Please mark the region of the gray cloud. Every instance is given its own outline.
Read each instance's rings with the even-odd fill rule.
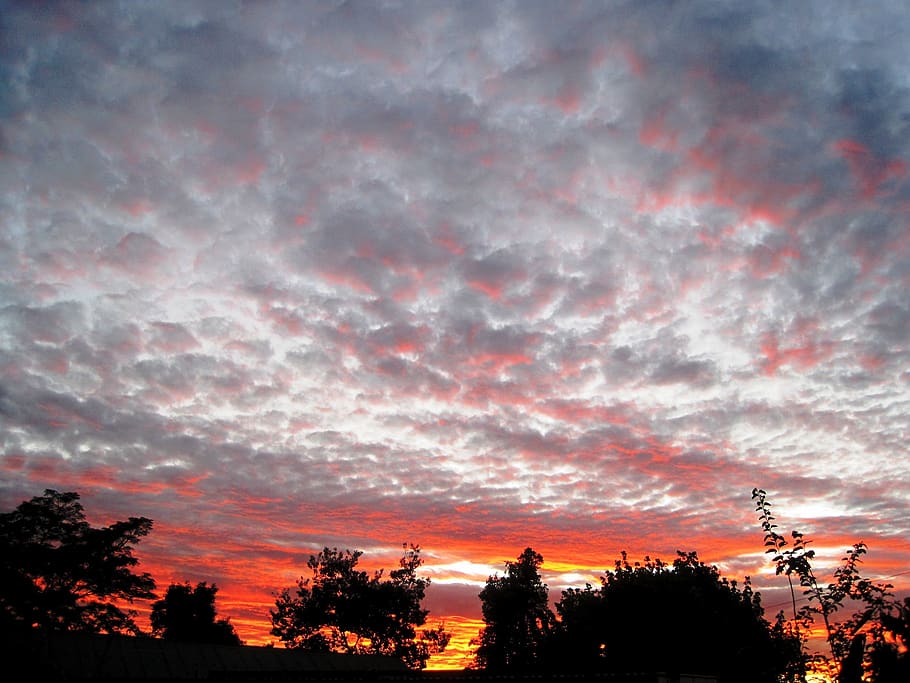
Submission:
[[[758,568],[741,550],[755,541],[748,492],[759,484],[833,545],[878,533],[889,567],[907,559],[894,549],[908,540],[906,469],[908,196],[907,10],[899,3],[841,7],[805,2],[782,15],[774,3],[355,3],[5,6],[0,17],[0,321],[1,499],[8,508],[45,487],[77,489],[103,513],[155,515],[162,538],[150,541],[149,564],[162,572],[198,571],[197,559],[207,560],[224,593],[246,606],[269,603],[269,573],[285,582],[321,544],[354,545],[387,553],[405,539],[420,542],[440,565],[470,559],[476,576],[455,572],[433,599],[452,611],[492,557],[505,560],[532,544],[551,560],[607,567],[620,549],[671,556],[677,542],[744,574]]]

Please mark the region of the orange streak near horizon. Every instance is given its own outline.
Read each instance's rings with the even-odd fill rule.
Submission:
[[[252,561],[240,560],[251,551],[239,545],[216,552],[214,539],[206,538],[202,545],[187,532],[179,544],[197,550],[192,557],[163,555],[160,545],[152,558],[142,558],[141,571],[148,571],[158,582],[158,594],[162,595],[170,582],[206,580],[217,583],[219,590],[216,600],[217,618],[229,618],[242,641],[253,646],[282,645],[269,632],[271,627],[269,613],[274,606],[274,591],[293,585],[293,577],[307,573],[301,559],[304,549],[296,557],[269,554],[281,552],[274,546]],[[557,545],[543,541],[529,544],[546,557],[542,569],[545,581],[550,582],[550,602],[560,600],[562,587],[554,585],[552,576],[569,573],[592,575],[592,584],[597,585],[597,578],[612,567],[619,554],[607,551],[592,552],[590,538],[562,538]],[[479,600],[475,597],[432,612],[425,628],[432,628],[442,622],[453,637],[446,651],[431,658],[427,668],[431,670],[462,669],[472,664],[474,648],[470,643],[485,625],[479,617]],[[450,544],[445,549],[446,556],[463,558],[481,565],[491,566],[500,574],[504,568],[504,562],[517,556],[523,548],[504,549],[502,544],[485,544],[481,538],[472,543]],[[888,576],[900,568],[889,555],[902,547],[897,539],[881,539],[871,548],[864,564],[864,574],[875,579]],[[699,558],[707,564],[722,564],[756,549],[752,546],[744,546],[741,539],[705,539]],[[759,555],[733,573],[721,572],[739,582],[745,574],[752,576],[756,589],[785,588],[785,582],[766,573],[770,565],[766,557]],[[630,561],[641,560],[646,554],[672,563],[673,553],[647,551],[617,539],[617,546],[627,546]],[[895,577],[889,581],[895,584],[894,592],[904,594],[910,590],[910,579]],[[139,625],[147,630],[150,604],[134,605],[140,612]],[[824,652],[824,635],[816,630],[812,634],[810,648]],[[364,568],[372,571],[374,562],[387,567],[390,559],[364,556]],[[465,580],[464,576],[433,573],[433,581]],[[770,619],[776,611],[772,604],[766,605],[766,617]],[[836,537],[832,543],[847,548],[849,544]],[[876,550],[884,557],[876,559]]]
[[[264,646],[284,647],[283,643],[270,633],[271,625],[268,612],[274,607],[274,602],[259,602],[224,596],[220,589],[216,599],[217,619],[228,619],[245,646]],[[430,618],[421,630],[436,628],[442,624],[451,637],[449,644],[444,652],[433,656],[428,661],[426,670],[442,670],[463,669],[473,664],[474,646],[470,642],[477,636],[484,625],[483,620],[457,615],[449,615]],[[142,631],[151,632],[150,617],[151,604],[130,606],[138,612],[137,623]],[[160,586],[158,591],[163,595],[163,591]]]
[[[451,634],[451,639],[445,651],[430,658],[427,665],[427,670],[440,670],[463,669],[473,664],[473,657],[474,647],[469,642],[477,636],[484,625],[483,620],[464,617],[453,616],[439,619],[445,623],[446,631]]]
[[[407,518],[407,503],[388,500],[380,511],[348,501],[327,511],[300,502],[277,517],[270,506],[276,499],[250,496],[222,505],[217,527],[156,524],[153,533],[135,548],[139,572],[148,572],[157,582],[160,597],[170,583],[207,581],[218,585],[216,604],[219,618],[230,618],[242,640],[253,646],[275,643],[269,617],[278,590],[292,586],[299,575],[309,575],[305,560],[319,549],[311,539],[357,537],[389,540],[383,549],[372,549],[363,556],[364,570],[392,567],[400,555],[399,539],[419,542],[433,586],[460,583],[432,608],[429,627],[442,620],[453,636],[448,652],[431,659],[430,668],[463,668],[470,660],[470,642],[482,627],[477,585],[494,572],[503,573],[505,561],[514,560],[527,545],[544,555],[543,578],[550,586],[550,603],[560,600],[564,574],[603,575],[625,549],[631,562],[648,555],[672,563],[676,550],[697,551],[703,563],[721,566],[723,575],[739,581],[750,575],[757,590],[786,590],[786,580],[773,575],[773,564],[762,552],[760,528],[744,531],[751,522],[750,505],[730,510],[730,528],[715,532],[691,529],[676,522],[670,512],[653,513],[627,510],[612,515],[607,507],[596,512],[559,510],[543,522],[520,510],[507,514],[493,502],[438,503],[429,517],[418,521]],[[846,551],[853,542],[865,540],[870,546],[861,568],[864,577],[893,583],[896,596],[910,593],[910,576],[905,574],[906,542],[900,535],[870,535],[864,539],[853,536],[830,520],[813,534],[815,542]],[[29,465],[26,457],[6,456],[0,471],[17,471]],[[105,524],[121,515],[102,510],[92,514],[91,524]],[[467,573],[440,569],[459,560],[475,564]],[[647,447],[674,460],[673,447],[655,442]],[[168,493],[184,498],[191,489],[180,479]],[[140,625],[147,630],[149,603],[140,603]],[[235,517],[257,530],[246,534],[233,526]],[[777,598],[766,601],[766,617],[773,619]],[[818,565],[826,583],[837,559],[829,565]],[[88,509],[93,510],[91,488],[82,497]],[[591,527],[595,515],[603,515],[603,528]],[[630,464],[641,449],[627,449]],[[570,579],[575,587],[583,587],[584,580]]]

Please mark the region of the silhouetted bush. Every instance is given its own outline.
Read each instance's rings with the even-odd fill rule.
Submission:
[[[272,634],[278,636],[288,647],[319,651],[345,652],[355,654],[377,654],[398,657],[411,669],[423,669],[430,655],[444,650],[450,638],[443,627],[423,631],[419,637],[416,628],[425,624],[428,613],[421,605],[430,579],[417,577],[417,570],[422,563],[418,546],[407,546],[397,569],[390,571],[387,579],[383,579],[382,569],[371,575],[355,568],[363,552],[326,548],[307,562],[313,576],[298,581],[296,590],[284,589],[277,597],[275,610],[271,612]]]
[[[194,588],[188,583],[170,585],[163,599],[153,603],[150,619],[154,634],[170,641],[179,642],[205,643],[223,645],[241,645],[242,643],[228,619],[216,619],[215,598],[218,589],[215,584],[209,585],[205,582],[200,582]]]
[[[548,605],[548,588],[541,580],[539,569],[543,561],[542,556],[529,547],[525,549],[515,562],[507,561],[505,575],[489,577],[480,595],[485,626],[476,639],[475,665],[490,672],[511,671],[529,671],[539,666],[548,640],[555,624],[555,618]]]

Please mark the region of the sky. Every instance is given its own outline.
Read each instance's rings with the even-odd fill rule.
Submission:
[[[419,543],[431,585],[425,605],[457,636],[432,666],[463,666],[480,623],[479,590],[529,545],[542,554],[551,597],[599,577],[625,549],[632,560],[691,550],[735,579],[751,574],[771,615],[788,602],[764,549],[750,491],[765,488],[783,533],[798,527],[814,540],[822,575],[854,541],[869,544],[864,572],[910,590],[910,296],[910,10],[904,2],[427,2],[0,2],[0,507],[6,511],[48,488],[78,492],[94,525],[142,515],[155,521],[135,555],[159,583],[209,581],[219,586],[217,607],[249,644],[270,643],[268,613],[277,592],[308,572],[305,561],[324,546],[363,550],[363,566],[394,568],[404,543]]]

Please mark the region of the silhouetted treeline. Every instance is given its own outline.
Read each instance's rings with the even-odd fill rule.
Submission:
[[[477,641],[477,666],[496,672],[529,671],[604,673],[629,673],[651,671],[711,674],[723,681],[753,683],[778,681],[799,652],[799,643],[764,620],[759,596],[747,581],[742,587],[721,577],[716,569],[699,561],[695,552],[679,554],[672,564],[646,558],[643,563],[630,564],[624,553],[612,571],[606,572],[600,585],[564,590],[553,614],[548,605],[548,592],[538,573],[543,557],[528,547],[515,562],[507,562],[505,575],[490,577],[481,595],[485,625]]]
[[[155,581],[148,573],[136,574],[133,570],[139,561],[133,556],[134,546],[152,530],[153,520],[143,517],[134,517],[100,528],[89,526],[77,493],[49,490],[22,503],[13,511],[0,514],[0,627],[7,636],[24,637],[33,631],[60,631],[113,634],[144,635],[135,622],[137,611],[122,607],[138,600],[155,600]],[[152,605],[151,621],[154,634],[173,641],[237,645],[241,643],[228,619],[216,619],[215,600],[217,586],[203,582],[192,588],[187,584],[171,584],[163,598]]]
[[[703,564],[695,552],[679,552],[671,564],[648,558],[631,564],[624,552],[597,585],[565,589],[551,610],[547,585],[540,578],[543,557],[528,546],[500,575],[490,576],[479,596],[485,625],[474,641],[476,670],[492,674],[668,672],[709,674],[726,683],[802,682],[810,671],[824,670],[838,683],[907,683],[910,679],[910,599],[896,600],[890,585],[863,578],[859,566],[867,548],[861,542],[850,548],[828,584],[815,574],[811,541],[796,530],[788,538],[778,533],[765,491],[755,488],[752,495],[768,554],[793,594],[791,616],[781,611],[770,622],[748,577],[741,584],[721,576],[717,568]],[[87,524],[77,493],[48,490],[0,516],[0,629],[8,640],[59,631],[156,636],[168,641],[232,645],[242,644],[228,619],[217,619],[215,584],[171,584],[161,600],[154,594],[155,582],[148,573],[135,573],[134,546],[153,529],[151,519],[136,516],[98,529]],[[418,546],[406,545],[398,569],[368,573],[356,567],[362,552],[326,548],[307,562],[312,575],[277,593],[271,632],[289,647],[308,651],[392,656],[413,669],[422,669],[433,654],[444,651],[450,638],[444,627],[420,630],[429,615],[422,605],[430,580],[417,574],[422,562]],[[152,634],[143,634],[135,623],[136,611],[127,607],[136,600],[154,600],[151,612]],[[821,621],[831,655],[809,654],[807,643],[810,625]],[[806,600],[797,610],[796,591]]]
[[[242,645],[229,619],[218,619],[215,607],[216,584],[171,584],[162,599],[156,600],[154,579],[148,574],[132,572],[138,561],[133,555],[134,546],[152,530],[153,520],[139,516],[98,529],[87,524],[78,493],[49,490],[0,515],[0,629],[9,639],[28,640],[30,635],[58,631],[145,636],[136,624],[136,610],[122,607],[140,599],[153,601],[150,617],[152,635],[173,642],[220,645]],[[418,546],[406,545],[399,566],[385,576],[382,570],[371,575],[356,568],[361,552],[326,548],[307,563],[314,576],[299,580],[295,590],[281,590],[271,616],[274,634],[289,647],[315,651],[394,657],[413,669],[424,669],[429,656],[444,650],[450,638],[443,627],[416,631],[425,624],[429,612],[421,606],[430,580],[416,574],[422,563]]]

